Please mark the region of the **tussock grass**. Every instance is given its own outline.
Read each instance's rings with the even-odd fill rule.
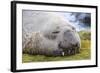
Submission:
[[[91,48],[91,47],[90,44],[91,46],[91,41],[89,40],[81,40],[81,48],[86,49],[87,48]]]

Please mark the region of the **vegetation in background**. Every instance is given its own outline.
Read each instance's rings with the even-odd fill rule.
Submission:
[[[91,32],[87,30],[87,32],[85,29],[84,31],[80,31],[79,33],[81,40],[91,40]]]

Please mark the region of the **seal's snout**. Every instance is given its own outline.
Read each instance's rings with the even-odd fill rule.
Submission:
[[[63,51],[62,55],[72,55],[78,53],[79,53],[80,45],[80,38],[77,32],[75,31],[67,30],[65,31],[64,31],[62,35],[63,35],[63,36],[62,40],[59,41],[58,46],[60,49],[63,49]]]

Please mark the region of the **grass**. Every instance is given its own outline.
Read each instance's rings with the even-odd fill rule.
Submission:
[[[81,47],[83,48],[80,49],[80,53],[75,55],[69,56],[63,56],[53,57],[49,57],[42,55],[35,55],[23,54],[22,57],[22,61],[23,63],[36,62],[41,62],[54,61],[62,61],[67,60],[65,61],[74,60],[84,60],[92,58],[91,57],[91,53],[90,50],[91,52],[90,46],[91,42],[90,44],[90,40],[82,40],[81,43],[82,44]]]
[[[67,60],[65,61],[74,60],[83,60],[90,59],[90,49],[81,49],[81,50],[80,54],[78,54],[70,56],[65,56],[53,57],[49,57],[42,55],[35,55],[23,54],[23,59],[22,57],[23,60],[22,61],[23,63],[36,62],[41,62],[54,61],[62,61]]]
[[[81,46],[83,49],[90,48],[91,48],[90,45],[91,45],[91,41],[89,40],[81,40]]]

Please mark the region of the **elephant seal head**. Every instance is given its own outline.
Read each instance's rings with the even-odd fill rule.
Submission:
[[[59,22],[58,20],[56,24],[55,22],[56,26],[55,27],[51,27],[51,29],[48,29],[47,30],[43,32],[43,34],[45,37],[46,38],[50,39],[48,40],[53,40],[54,41],[55,40],[56,41],[58,45],[57,44],[58,48],[58,50],[59,48],[62,53],[62,55],[70,55],[74,54],[79,53],[81,43],[80,45],[80,38],[77,31],[76,31],[75,27],[72,26],[70,22],[69,24],[69,22],[64,20],[65,19],[60,19]],[[48,27],[50,28],[50,26]]]
[[[77,53],[79,53],[80,45],[81,45],[80,42],[80,38],[74,27],[70,27],[70,29],[66,27],[66,29],[62,30],[57,39],[59,40],[59,45],[58,43],[59,48],[63,49],[63,50],[65,54],[65,55],[69,55]],[[61,37],[61,35],[62,35],[62,36]]]

